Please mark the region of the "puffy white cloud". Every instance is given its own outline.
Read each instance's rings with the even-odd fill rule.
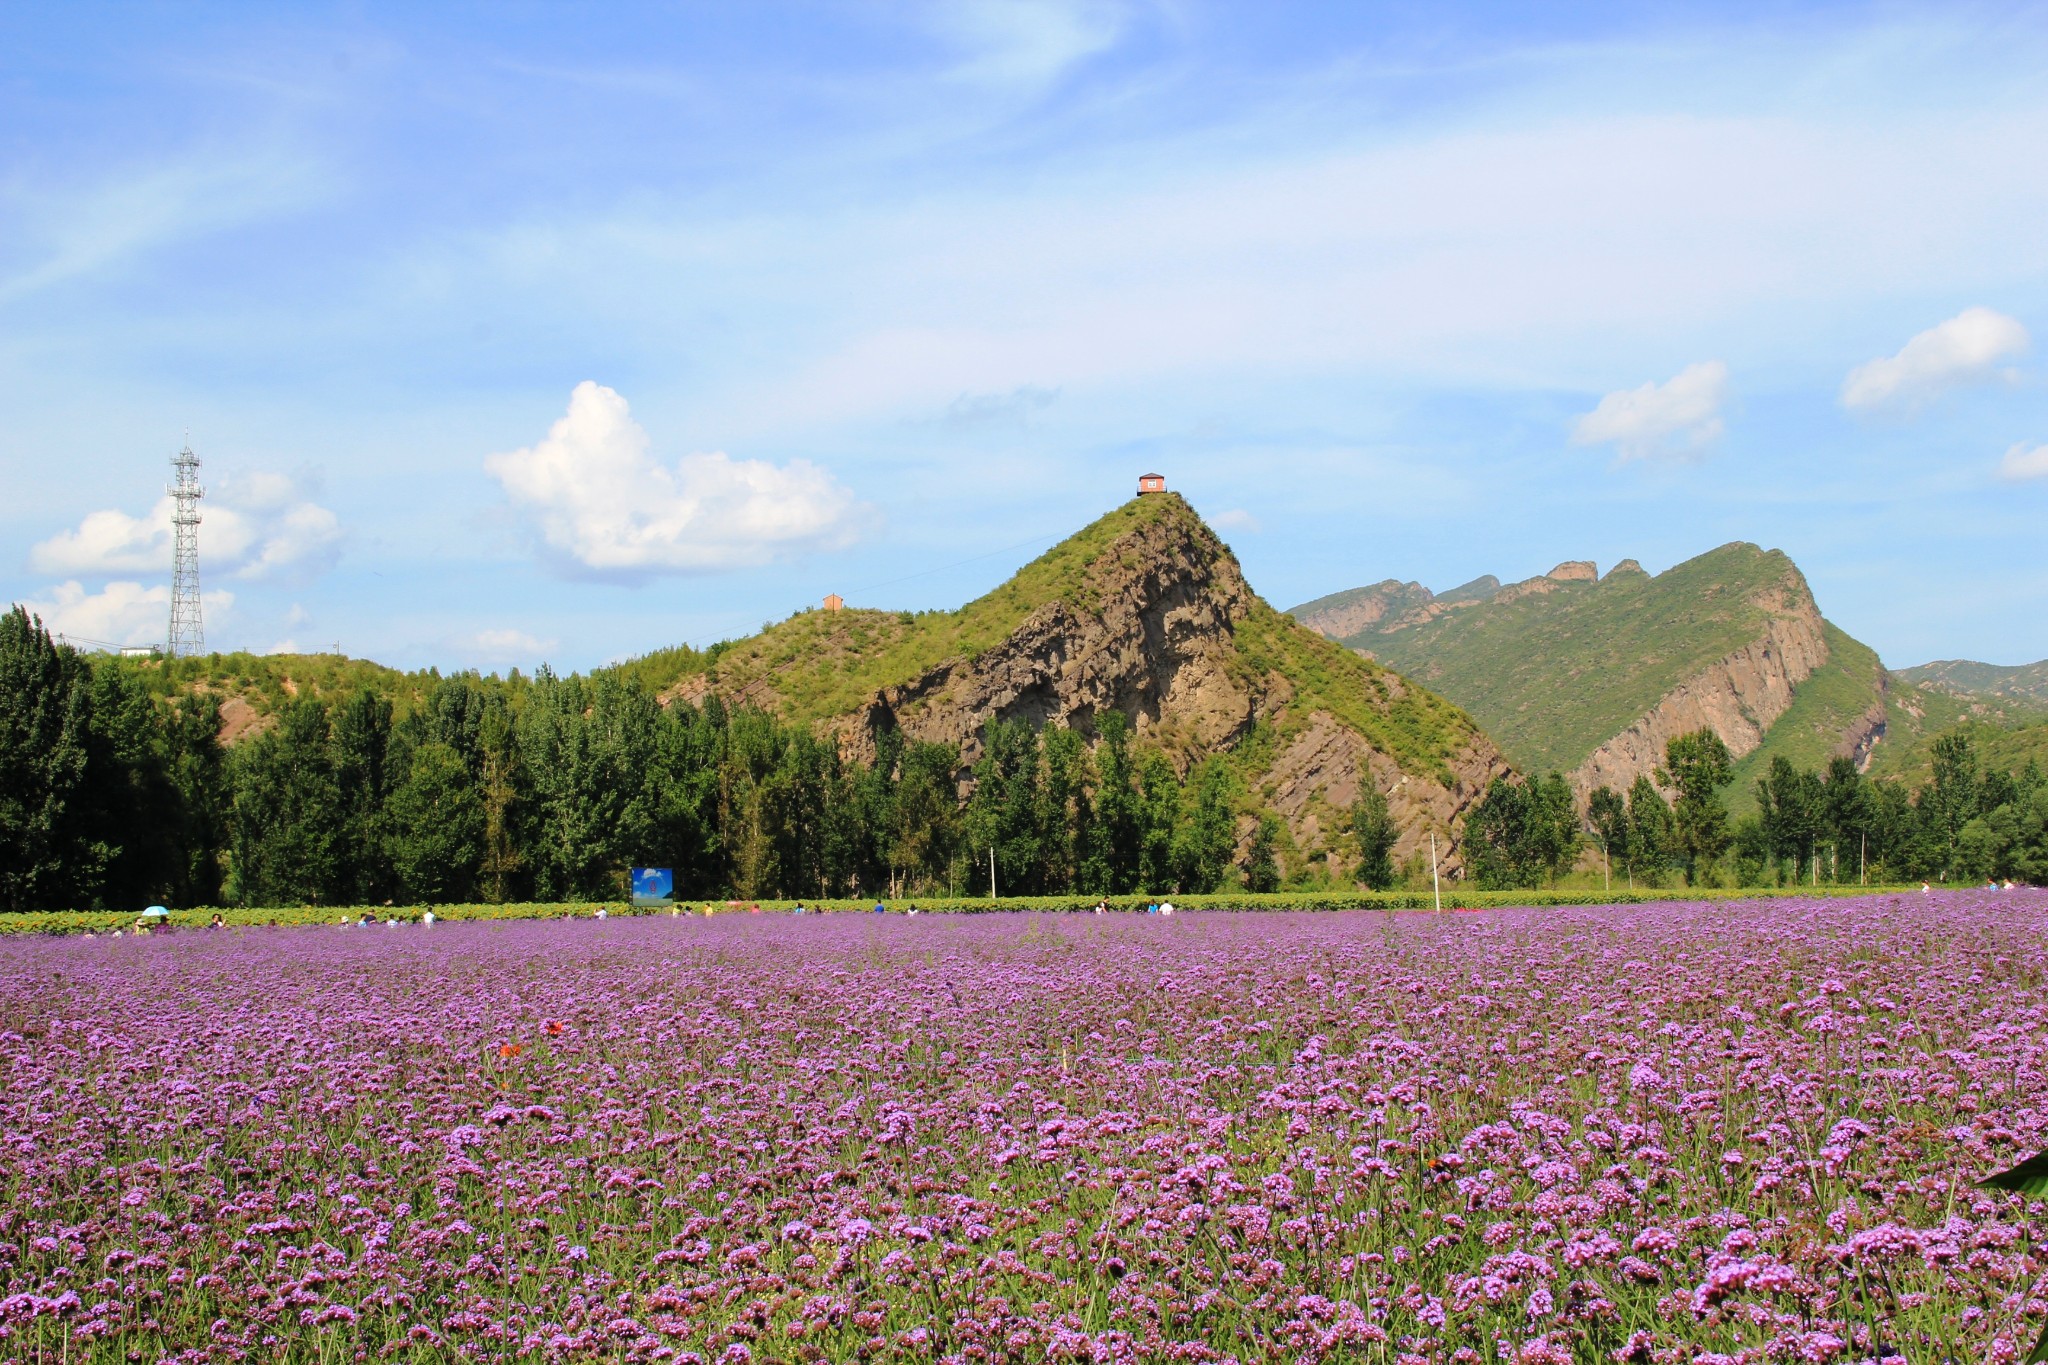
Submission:
[[[2048,479],[2048,443],[2034,444],[2016,443],[2006,451],[2000,463],[2000,476],[2010,481],[2020,481],[2036,479]]]
[[[1959,385],[1988,379],[1999,373],[1999,364],[2026,351],[2030,341],[2026,328],[2015,319],[1984,307],[1973,307],[1911,338],[1894,356],[1876,358],[1850,371],[1839,394],[1842,405],[1850,410],[1870,410],[1893,406],[1916,407]]]
[[[685,455],[669,466],[650,456],[648,434],[631,417],[626,399],[609,388],[587,380],[574,388],[567,412],[536,445],[487,457],[486,468],[535,522],[547,548],[586,571],[624,576],[713,570],[764,562],[783,552],[844,545],[852,540],[854,499],[824,470],[802,459],[780,466],[760,460],[734,460],[723,452]]]
[[[290,576],[307,577],[329,568],[340,551],[341,529],[334,512],[314,502],[297,481],[282,475],[259,471],[223,479],[202,504],[199,538],[202,581],[216,575],[251,580]],[[94,576],[131,573],[170,573],[172,554],[172,500],[166,495],[139,518],[116,508],[90,512],[75,529],[64,531],[32,547],[29,562],[37,571],[54,575]]]
[[[132,581],[113,581],[96,593],[88,593],[80,582],[70,581],[55,586],[50,599],[24,603],[30,612],[40,616],[51,632],[85,644],[134,645],[161,644],[167,636],[170,593],[168,584],[143,585]],[[226,616],[234,601],[233,593],[216,591],[202,594],[202,611],[206,620],[213,623]]]
[[[1623,460],[1663,457],[1687,458],[1704,453],[1724,432],[1723,410],[1728,397],[1728,367],[1719,360],[1691,364],[1668,381],[1608,393],[1592,411],[1577,418],[1571,438],[1579,445],[1612,444]]]
[[[1231,508],[1207,518],[1212,527],[1231,529],[1239,529],[1256,534],[1263,530],[1263,524],[1256,515],[1243,508]]]

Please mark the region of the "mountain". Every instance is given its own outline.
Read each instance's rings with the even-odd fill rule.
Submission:
[[[1921,728],[1908,699],[1894,700],[1891,680],[1874,653],[1823,619],[1802,574],[1784,553],[1734,542],[1653,576],[1628,559],[1602,577],[1590,561],[1570,561],[1539,577],[1499,587],[1484,579],[1439,596],[1416,584],[1385,583],[1308,602],[1291,613],[1304,624],[1391,666],[1470,711],[1523,772],[1562,771],[1581,793],[1603,784],[1623,788],[1659,762],[1669,737],[1704,726],[1717,731],[1739,761],[1734,803],[1747,804],[1755,776],[1777,752],[1809,766],[1841,753],[1863,760],[1892,727]]]
[[[1964,660],[1944,660],[1899,670],[1897,676],[1928,689],[1938,691],[1972,702],[2023,713],[2036,712],[2048,715],[2048,660],[2020,666],[2002,666]]]
[[[754,704],[836,736],[844,753],[866,759],[884,731],[960,746],[966,764],[978,757],[982,728],[991,718],[1066,725],[1092,734],[1098,717],[1116,710],[1130,719],[1139,742],[1159,745],[1181,769],[1211,753],[1231,754],[1256,801],[1284,818],[1298,852],[1327,851],[1364,778],[1387,790],[1398,826],[1397,863],[1426,845],[1432,830],[1454,847],[1465,813],[1507,766],[1496,746],[1458,706],[1280,616],[1247,585],[1234,556],[1178,494],[1140,495],[1056,546],[994,591],[956,610],[914,613],[847,608],[807,610],[748,638],[705,650],[667,650],[619,667],[668,698]]]

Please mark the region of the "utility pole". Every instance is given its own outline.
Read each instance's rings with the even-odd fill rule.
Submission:
[[[990,851],[991,885],[991,901],[997,900],[997,875],[996,850],[992,843]]]
[[[166,488],[173,501],[174,553],[173,580],[166,652],[168,657],[195,656],[204,652],[203,626],[198,562],[197,529],[201,519],[197,503],[205,494],[196,477],[201,462],[187,444],[171,459],[175,480]]]

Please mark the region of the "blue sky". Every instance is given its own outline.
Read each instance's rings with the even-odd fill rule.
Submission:
[[[2048,7],[2026,6],[1339,6],[980,2],[931,5],[9,6],[0,24],[0,587],[81,639],[160,640],[169,563],[160,488],[185,433],[205,462],[209,645],[343,650],[403,666],[580,668],[669,644],[743,634],[836,590],[862,606],[957,606],[1160,471],[1226,534],[1260,591],[1280,606],[1393,575],[1444,589],[1483,573],[1523,578],[1565,559],[1638,559],[1654,571],[1736,538],[1792,553],[1830,616],[1898,666],[1949,656],[2022,663],[2048,652]]]

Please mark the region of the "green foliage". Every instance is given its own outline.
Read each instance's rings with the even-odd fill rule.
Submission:
[[[1577,811],[1570,789],[1560,774],[1553,773],[1536,783],[1524,783],[1508,778],[1495,778],[1466,825],[1466,850],[1476,882],[1485,890],[1535,886],[1546,880],[1554,882],[1573,864],[1580,846]]]
[[[1255,894],[1269,894],[1278,890],[1281,880],[1277,852],[1281,825],[1276,817],[1269,814],[1260,817],[1245,863],[1245,889]]]
[[[1841,750],[1845,736],[1853,732],[1872,714],[1882,712],[1887,698],[1884,670],[1875,652],[1830,623],[1823,626],[1830,656],[1823,665],[1794,688],[1790,707],[1765,730],[1760,746],[1736,761],[1727,799],[1732,816],[1754,813],[1757,783],[1768,773],[1774,760],[1782,756],[1798,769],[1821,769]],[[1889,733],[1880,749],[1893,743]]]
[[[1755,639],[1768,625],[1770,613],[1755,601],[1808,593],[1804,582],[1788,557],[1745,544],[1731,543],[1655,576],[1623,574],[1600,581],[1551,583],[1549,590],[1468,606],[1419,625],[1351,637],[1343,643],[1364,649],[1423,685],[1456,700],[1525,772],[1571,769],[1655,705],[1674,685]]]
[[[1687,883],[1695,886],[1730,844],[1729,817],[1719,794],[1733,779],[1733,760],[1725,744],[1713,730],[1704,728],[1673,738],[1667,743],[1665,767],[1657,774],[1660,783],[1678,793],[1673,805],[1673,835],[1675,850],[1683,864]]]
[[[403,896],[417,903],[438,903],[471,899],[485,855],[485,802],[459,753],[446,743],[429,742],[413,749],[405,778],[391,794],[386,820],[386,853]]]
[[[1351,810],[1349,822],[1350,831],[1357,844],[1359,859],[1357,879],[1371,890],[1385,890],[1393,885],[1397,875],[1390,855],[1400,833],[1392,818],[1386,795],[1368,780],[1361,784],[1360,793]]]

